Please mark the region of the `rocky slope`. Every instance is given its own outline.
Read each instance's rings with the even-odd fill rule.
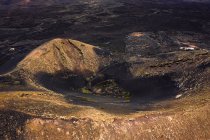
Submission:
[[[199,86],[207,86],[209,83],[209,60],[210,56],[207,44],[201,43],[196,36],[198,35],[191,35],[191,39],[186,33],[171,33],[164,32],[150,33],[134,33],[129,36],[127,40],[127,45],[126,50],[127,56],[126,56],[128,64],[131,64],[130,71],[134,79],[135,78],[163,77],[168,78],[169,82],[174,82],[174,86],[180,90],[185,91],[185,90],[189,91],[192,88],[199,88]]]
[[[210,57],[208,47],[208,43],[201,43],[195,41],[195,36],[186,34],[162,32],[153,33],[149,32],[136,32],[129,35],[126,39],[126,49],[125,53],[112,53],[91,45],[70,39],[55,39],[44,44],[35,49],[22,60],[13,71],[0,77],[1,83],[0,87],[2,91],[0,95],[0,127],[1,131],[0,136],[1,139],[123,139],[137,139],[141,138],[148,139],[171,139],[175,138],[186,139],[208,139],[210,136],[209,131],[209,84],[210,68],[209,70]],[[28,85],[35,91],[25,91],[23,90]],[[17,91],[11,91],[11,86]],[[82,92],[81,94],[73,92]]]
[[[209,124],[209,92],[202,91],[199,96],[193,96],[176,100],[171,100],[167,102],[161,102],[154,104],[149,108],[129,114],[122,114],[108,113],[102,109],[98,109],[87,106],[81,106],[75,105],[65,99],[61,96],[47,92],[34,92],[21,91],[17,92],[1,92],[0,99],[0,139],[32,139],[39,140],[62,139],[64,140],[69,139],[95,139],[93,140],[102,139],[125,139],[129,140],[146,139],[177,139],[175,138],[184,139],[209,139],[210,135],[209,130],[210,129]],[[120,111],[125,107],[121,107]]]

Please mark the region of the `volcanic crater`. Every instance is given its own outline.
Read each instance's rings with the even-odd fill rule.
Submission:
[[[69,3],[64,0],[62,4],[56,1],[47,2],[40,6],[38,11],[31,12],[30,8],[36,9],[39,1],[24,5],[19,11],[24,18],[27,12],[35,17],[36,22],[29,22],[33,19],[28,17],[25,23],[21,20],[13,23],[10,28],[4,28],[8,23],[18,18],[18,13],[15,13],[16,3],[23,4],[17,0],[12,4],[3,2],[4,7],[0,10],[6,13],[4,8],[13,5],[15,6],[0,21],[2,33],[0,43],[0,139],[28,139],[47,140],[56,139],[60,140],[71,139],[158,139],[210,139],[210,121],[209,117],[210,109],[210,82],[209,23],[209,18],[203,13],[203,9],[194,10],[196,6],[208,7],[208,4],[194,3],[169,1],[164,3],[168,9],[163,6],[161,2],[147,2],[143,1],[135,4],[123,1],[112,2],[108,0],[97,5],[100,1],[93,1],[89,4],[83,1]],[[185,11],[193,15],[186,19]],[[202,18],[202,27],[196,24]],[[28,32],[30,26],[33,26],[33,32]],[[169,17],[161,21],[159,17]],[[98,13],[99,7],[104,9]],[[82,40],[89,43],[77,41]],[[208,8],[205,13],[209,13]],[[179,6],[184,3],[183,7]],[[143,11],[139,10],[144,7]],[[51,16],[56,13],[55,17]]]

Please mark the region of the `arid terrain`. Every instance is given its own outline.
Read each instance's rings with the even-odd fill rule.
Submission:
[[[210,4],[208,0],[179,0],[175,1],[169,0],[154,0],[150,1],[138,0],[51,0],[1,0],[0,5],[0,108],[0,140],[67,140],[71,139],[92,140],[115,140],[163,139],[210,140],[210,135],[210,15]]]

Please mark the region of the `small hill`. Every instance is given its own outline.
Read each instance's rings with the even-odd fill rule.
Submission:
[[[67,39],[54,39],[50,41],[46,43],[45,43],[34,50],[29,54],[18,64],[16,70],[14,72],[19,74],[24,75],[24,79],[34,79],[38,74],[43,73],[52,75],[56,75],[58,73],[66,72],[83,76],[86,76],[91,75],[97,72],[100,66],[102,59],[103,52],[100,48],[84,43],[75,40]]]

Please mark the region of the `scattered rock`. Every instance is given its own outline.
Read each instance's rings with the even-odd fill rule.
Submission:
[[[195,48],[193,47],[180,47],[180,50],[191,51],[195,50]]]
[[[181,95],[183,94],[179,94],[174,97],[177,99],[183,96]]]
[[[15,51],[15,48],[10,48],[9,51],[11,52]]]

